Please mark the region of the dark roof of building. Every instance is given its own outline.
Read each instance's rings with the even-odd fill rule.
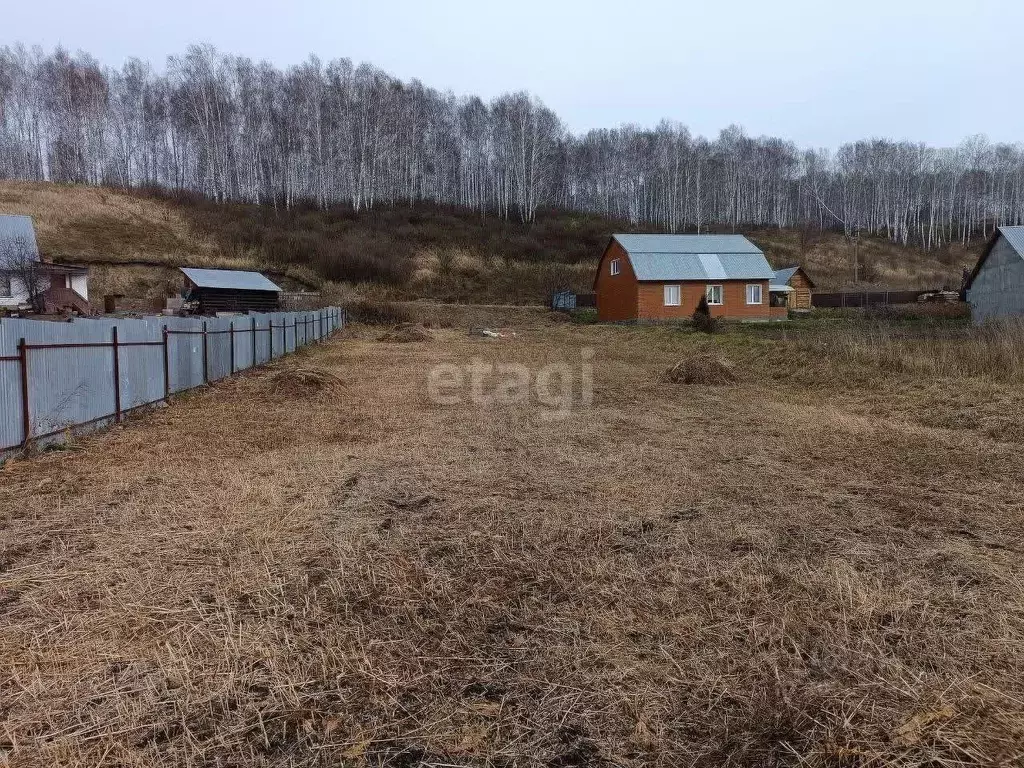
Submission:
[[[283,290],[259,272],[248,271],[191,268],[181,268],[181,270],[196,287],[215,289],[265,291],[281,292]]]
[[[20,241],[24,243],[33,259],[39,260],[39,252],[32,217],[20,215],[0,215],[0,245]]]
[[[774,274],[762,251],[742,235],[685,235],[617,234],[612,236],[627,253],[638,281],[692,280],[697,281],[740,279],[770,280]]]

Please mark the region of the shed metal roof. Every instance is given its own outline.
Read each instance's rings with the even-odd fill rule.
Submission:
[[[774,275],[774,283],[781,285],[786,285],[799,268],[798,266],[791,267],[775,270]]]
[[[0,247],[7,244],[22,241],[28,249],[31,256],[34,260],[40,259],[32,217],[20,215],[0,215]]]
[[[181,268],[182,272],[198,287],[203,288],[241,290],[268,291],[280,292],[283,290],[259,272],[234,270],[203,269],[197,268]]]
[[[770,280],[774,275],[763,253],[752,243],[741,235],[618,235],[613,236],[627,253],[638,281],[692,280],[701,281],[740,279]]]
[[[1024,258],[1024,226],[1003,226],[998,228],[999,233],[1003,235],[1012,248],[1020,255]]]

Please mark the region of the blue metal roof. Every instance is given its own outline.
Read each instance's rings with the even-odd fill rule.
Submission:
[[[615,234],[613,236],[627,252],[687,254],[724,254],[729,253],[760,254],[763,252],[743,235],[678,235],[656,234]]]
[[[28,250],[32,259],[36,260],[40,259],[32,217],[20,215],[0,215],[0,247],[11,243],[22,242]]]
[[[780,285],[786,285],[795,273],[800,267],[798,266],[794,266],[776,270],[775,269],[773,283]]]
[[[626,250],[638,281],[694,280],[699,281],[741,279],[769,280],[775,275],[762,252],[745,237],[738,235],[617,235],[613,237]]]
[[[197,287],[219,289],[250,290],[281,292],[283,290],[259,272],[248,271],[188,268],[181,268],[181,270]]]

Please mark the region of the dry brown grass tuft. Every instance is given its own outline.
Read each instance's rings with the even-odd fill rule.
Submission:
[[[499,344],[444,330],[437,344],[383,345],[362,328],[281,364],[330,371],[347,382],[343,397],[279,398],[267,389],[270,371],[225,382],[65,451],[11,463],[0,474],[0,750],[16,766],[540,765],[703,766],[945,766],[1018,764],[1024,742],[1024,603],[1020,488],[1024,451],[987,433],[994,414],[1006,435],[1024,424],[1024,395],[1017,383],[989,377],[917,377],[877,368],[868,382],[840,375],[827,389],[766,374],[792,351],[793,342],[762,340],[756,347],[731,332],[705,340],[672,329],[538,324]],[[433,404],[426,396],[426,372],[440,362],[518,362],[535,371],[552,362],[579,360],[581,348],[594,348],[594,401],[553,422],[539,405]],[[726,349],[743,367],[745,381],[731,387],[691,387],[684,398],[656,378],[668,361]],[[977,418],[951,430],[914,419],[927,411],[937,424],[969,409]]]
[[[302,366],[290,366],[283,369],[269,373],[265,379],[267,391],[273,395],[289,397],[307,397],[318,394],[335,392],[345,388],[342,380],[336,375],[330,371],[320,367]]]
[[[378,340],[383,342],[398,343],[421,342],[434,340],[434,336],[432,332],[421,324],[415,323],[403,323],[395,326],[380,336]]]
[[[739,379],[735,371],[735,366],[728,360],[714,353],[704,352],[680,360],[667,371],[665,375],[670,382],[691,385],[716,386],[736,383]]]

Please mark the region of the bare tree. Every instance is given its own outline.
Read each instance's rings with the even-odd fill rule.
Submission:
[[[134,59],[118,71],[104,68],[87,54],[0,47],[0,178],[63,181],[133,187],[150,185],[198,192],[218,200],[240,200],[288,206],[305,199],[323,208],[343,202],[356,210],[427,200],[529,222],[547,205],[654,223],[671,231],[775,226],[872,234],[933,249],[989,236],[994,225],[1024,223],[1024,146],[970,138],[957,147],[935,148],[911,142],[876,139],[847,143],[833,150],[804,150],[775,137],[751,137],[733,125],[714,139],[692,136],[684,126],[665,122],[652,129],[631,125],[570,135],[553,111],[525,92],[501,95],[488,104],[475,97],[459,98],[345,59],[323,62],[315,58],[286,70],[196,45],[169,61],[165,73]]]
[[[36,254],[28,241],[23,236],[0,240],[0,277],[7,296],[24,296],[26,304],[34,311],[40,313],[44,311],[44,293],[50,286],[50,276],[41,266]]]

